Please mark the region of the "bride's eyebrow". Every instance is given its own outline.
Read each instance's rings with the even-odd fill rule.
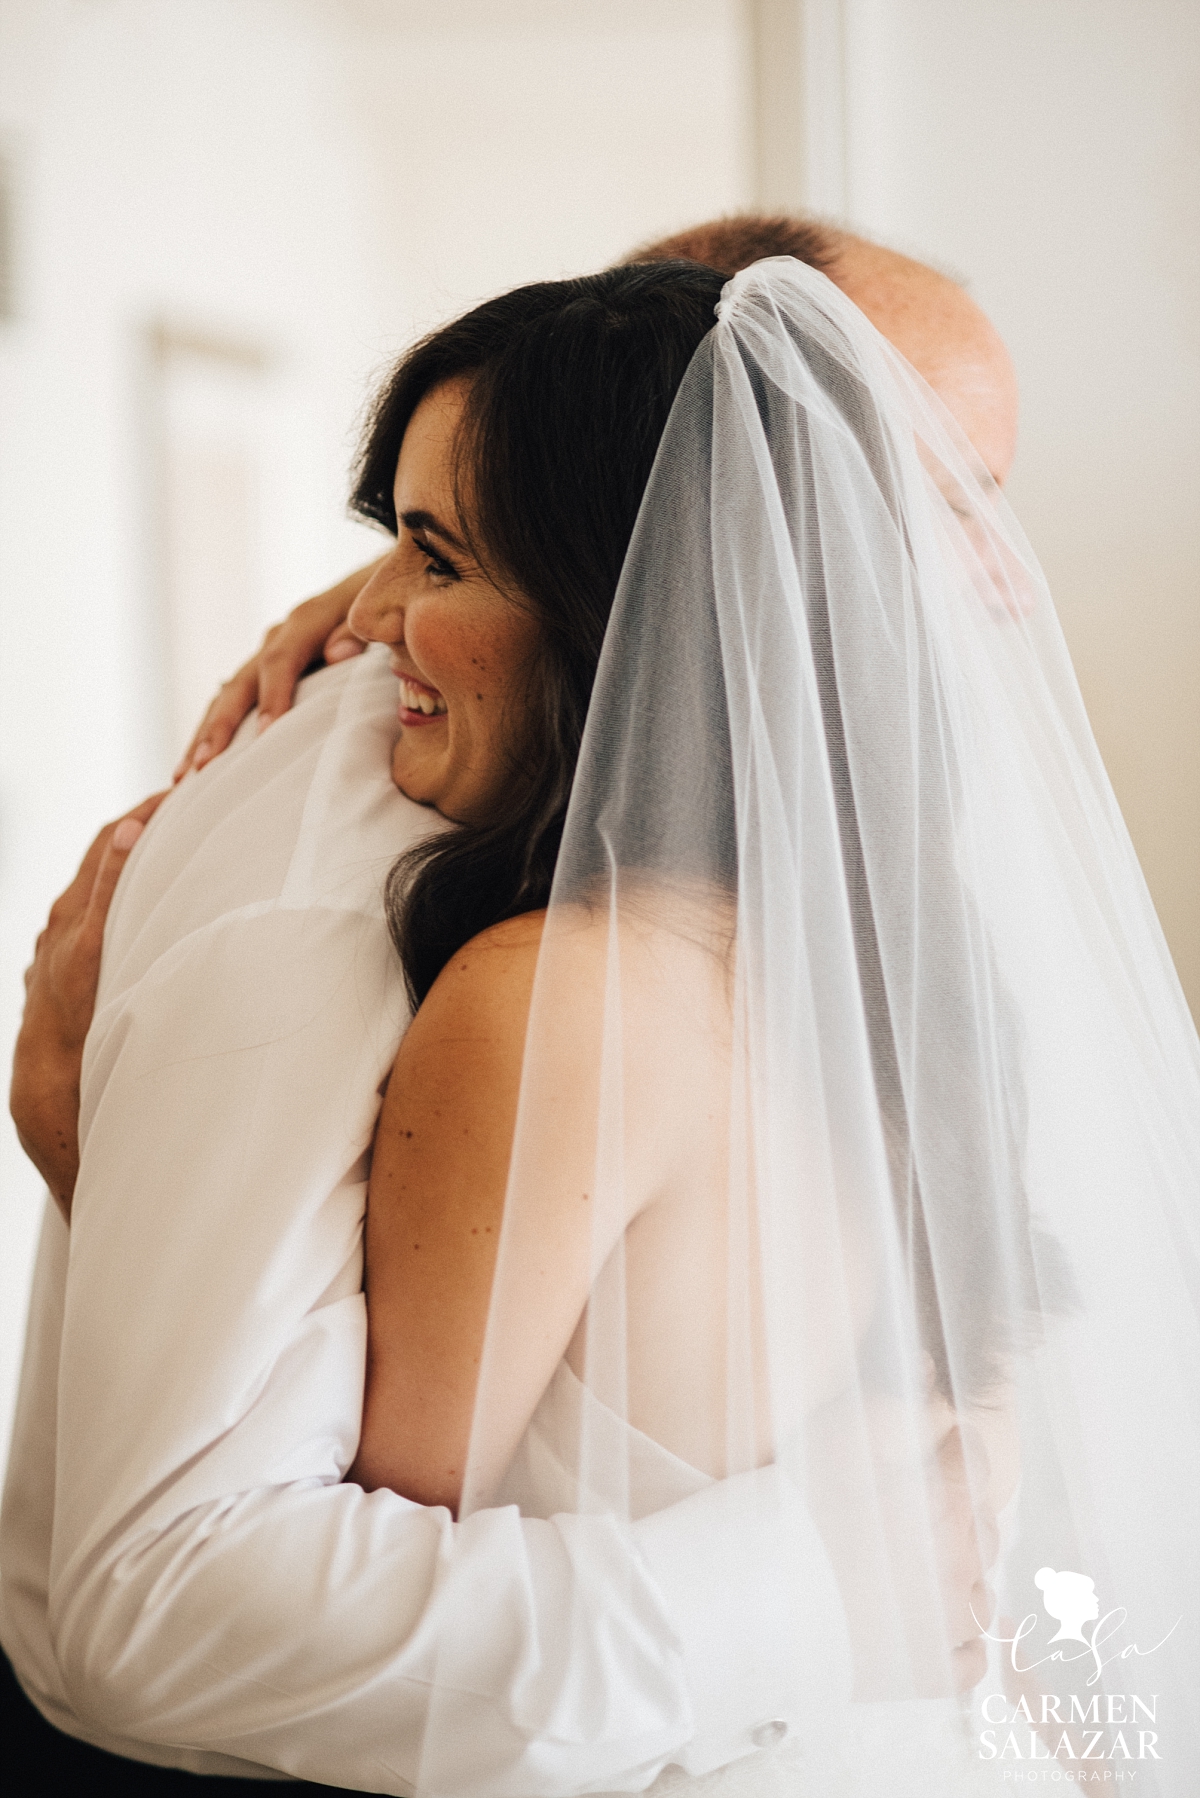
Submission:
[[[409,532],[420,531],[426,534],[436,536],[461,553],[467,553],[465,544],[433,515],[427,511],[418,509],[406,511],[400,515],[400,522]]]

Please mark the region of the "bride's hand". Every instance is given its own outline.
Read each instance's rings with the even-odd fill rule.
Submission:
[[[260,649],[220,688],[173,773],[176,783],[192,768],[199,769],[226,748],[242,722],[257,705],[260,730],[291,707],[297,683],[309,664],[320,657],[327,665],[361,654],[365,645],[344,623],[354,599],[378,563],[353,572],[335,586],[295,607],[283,622],[268,629]]]
[[[10,1108],[23,1149],[41,1173],[67,1222],[78,1168],[79,1081],[83,1047],[94,1010],[105,921],[116,885],[133,845],[166,794],[159,792],[101,831],[91,845],[73,882],[51,907],[48,923],[38,938],[33,962],[25,974],[26,1005],[14,1057]]]

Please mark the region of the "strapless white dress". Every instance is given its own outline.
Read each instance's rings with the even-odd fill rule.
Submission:
[[[911,1798],[980,1798],[1002,1792],[999,1770],[978,1760],[970,1705],[953,1700],[911,1700],[851,1705],[836,1717],[816,1718],[802,1739],[786,1740],[699,1777],[668,1766],[648,1789],[653,1798]],[[711,1485],[711,1477],[678,1458],[605,1407],[563,1361],[539,1405],[495,1502],[517,1505],[524,1515],[548,1518],[556,1513],[627,1508],[635,1520],[664,1508]],[[581,1481],[579,1444],[586,1425],[591,1478]],[[604,1477],[609,1470],[620,1475],[622,1490],[608,1489]]]

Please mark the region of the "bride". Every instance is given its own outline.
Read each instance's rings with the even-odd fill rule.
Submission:
[[[761,264],[731,283],[678,388],[608,617],[579,575],[617,567],[583,539],[621,471],[569,450],[552,401],[516,385],[541,350],[547,391],[567,381],[541,320],[490,354],[456,358],[455,326],[409,361],[380,405],[358,487],[358,505],[400,534],[350,615],[359,636],[388,643],[402,692],[396,782],[466,827],[409,857],[391,884],[391,926],[419,1012],[399,1052],[377,1139],[366,1235],[371,1350],[357,1477],[467,1510],[515,1498],[526,1508],[647,1510],[692,1484],[777,1460],[794,1472],[830,1548],[851,1619],[860,1732],[871,1700],[907,1699],[909,1746],[945,1781],[988,1778],[981,1720],[959,1766],[947,1720],[912,1705],[981,1681],[999,1518],[1010,1602],[1026,1609],[1035,1566],[1104,1566],[1109,1614],[1141,1615],[1138,1652],[1170,1630],[1154,1568],[1192,1560],[1185,1506],[1160,1493],[1167,1463],[1195,1487],[1195,1313],[1168,1242],[1195,1244],[1196,1045],[1075,696],[1037,566],[964,441],[905,366],[825,281],[791,264]],[[977,1570],[969,1604],[947,1601],[938,1482],[916,1477],[941,1430],[963,1447]],[[1177,1756],[1195,1750],[1169,1643],[1153,1673],[1177,1695]],[[1123,1465],[1156,1464],[1154,1503],[1134,1473],[1096,1482],[1115,1443]],[[1080,1754],[1083,1745],[1044,1727],[1025,1757]],[[584,716],[570,684],[583,673],[591,696],[580,752],[561,722]],[[1152,1435],[1131,1369],[1160,1392]]]
[[[824,277],[782,260],[733,280],[679,264],[518,291],[445,328],[407,357],[376,407],[355,500],[398,538],[350,614],[359,635],[387,645],[401,700],[394,783],[452,824],[405,854],[387,884],[388,921],[415,1013],[395,1060],[376,1137],[365,1232],[369,1332],[364,1423],[349,1479],[471,1515],[491,1506],[641,1519],[711,1484],[776,1463],[802,1493],[835,1569],[854,1656],[852,1687],[798,1744],[773,1738],[716,1780],[722,1791],[992,1790],[1024,1760],[1082,1761],[1085,1734],[1070,1720],[1100,1693],[1106,1768],[1132,1757],[1144,1790],[1184,1794],[1197,1764],[1194,1647],[1166,1596],[1195,1561],[1188,1497],[1195,1484],[1197,1054],[1177,987],[1089,734],[1037,565],[970,448],[927,389]],[[1107,1623],[1071,1665],[1044,1651],[1032,1576],[1066,1565],[1096,1582]],[[455,1790],[454,1677],[433,1671],[425,1735],[408,1786]],[[1153,1683],[1156,1728],[1135,1742],[1119,1722]]]

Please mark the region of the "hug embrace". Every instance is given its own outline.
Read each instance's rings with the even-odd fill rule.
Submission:
[[[29,1754],[143,1791],[276,1779],[439,1798],[547,1798],[649,1790],[725,1798],[997,1790],[1017,1758],[1064,1766],[1042,1697],[1154,1691],[1154,1741],[1121,1740],[1143,1791],[1185,1798],[1200,1768],[1196,1564],[1200,1048],[1085,717],[1041,570],[1002,497],[1016,421],[1010,364],[986,320],[951,283],[872,247],[782,219],[708,226],[595,276],[516,289],[435,332],[406,354],[375,402],[355,472],[354,507],[395,539],[378,564],[300,610],[216,702],[177,786],[101,834],[38,944],[14,1075],[13,1116],[49,1188],[3,1522],[3,1634]],[[1092,1594],[1062,1646],[1040,1613],[1069,1570]]]

